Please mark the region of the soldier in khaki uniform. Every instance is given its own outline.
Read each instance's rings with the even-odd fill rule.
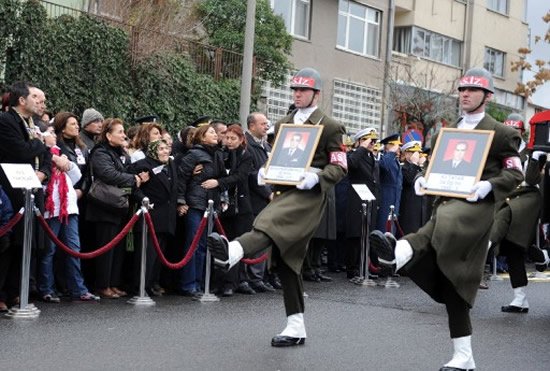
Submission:
[[[223,237],[214,232],[208,238],[208,246],[217,264],[229,269],[244,256],[249,256],[261,250],[273,245],[273,256],[282,282],[285,307],[287,316],[287,326],[281,333],[273,338],[271,345],[279,347],[305,344],[306,334],[303,315],[304,311],[303,286],[301,271],[308,244],[319,224],[327,203],[327,191],[343,178],[347,170],[346,155],[342,150],[342,139],[345,132],[344,126],[323,113],[317,106],[322,87],[321,77],[315,69],[304,68],[295,75],[291,84],[296,109],[276,124],[275,131],[277,133],[281,123],[289,123],[309,125],[323,125],[324,128],[313,158],[309,172],[304,173],[302,182],[296,186],[278,186],[274,187],[275,197],[255,219],[252,230],[233,241],[229,242]],[[263,168],[259,171],[258,183],[262,185],[265,174]]]
[[[525,265],[525,253],[528,252],[530,257],[536,264],[537,269],[544,271],[547,265],[548,257],[546,250],[542,250],[536,246],[532,245],[537,229],[537,223],[541,212],[542,196],[539,187],[542,177],[541,172],[546,162],[546,153],[541,151],[535,151],[529,155],[523,140],[519,148],[521,160],[525,174],[525,180],[519,187],[512,191],[504,201],[498,204],[494,223],[491,234],[491,242],[499,251],[499,255],[505,256],[508,266],[508,271],[510,275],[510,282],[514,292],[514,298],[509,305],[502,306],[501,311],[511,313],[528,313],[529,307],[525,290],[528,283]],[[517,130],[521,136],[525,132],[523,119],[518,113],[511,113],[504,124]]]
[[[436,301],[445,304],[447,310],[450,330],[454,351],[452,359],[439,371],[459,371],[476,369],[471,346],[472,329],[468,310],[473,306],[481,279],[489,245],[489,240],[496,202],[501,201],[524,180],[518,152],[520,137],[516,131],[498,122],[485,113],[485,105],[494,92],[492,75],[484,68],[472,68],[459,81],[459,99],[464,115],[457,124],[458,129],[494,130],[494,135],[480,181],[472,187],[472,197],[465,199],[441,197],[437,198],[432,217],[417,233],[407,235],[397,242],[392,236],[374,230],[370,237],[371,245],[378,251],[380,263],[394,265],[397,270],[404,268],[411,279]],[[420,176],[415,180],[415,190],[418,195],[423,195],[426,184],[424,177]]]

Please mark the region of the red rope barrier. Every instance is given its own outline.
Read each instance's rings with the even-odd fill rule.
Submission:
[[[1,237],[5,234],[12,229],[12,227],[16,225],[21,219],[24,213],[24,208],[21,208],[17,214],[5,225],[4,226],[0,228],[0,237]]]
[[[65,252],[70,255],[77,258],[84,259],[89,259],[94,258],[106,252],[111,249],[115,246],[126,236],[137,221],[141,213],[141,209],[135,213],[127,224],[122,230],[113,240],[97,250],[89,253],[82,253],[74,251],[63,243],[58,238],[53,232],[42,215],[38,215],[38,221],[52,241]]]
[[[153,242],[154,247],[159,258],[162,263],[166,266],[171,269],[179,269],[185,266],[189,262],[193,255],[198,245],[198,243],[202,235],[208,219],[204,216],[200,223],[196,234],[193,239],[192,244],[184,258],[180,262],[176,263],[170,263],[165,257],[159,245],[152,220],[152,219],[149,213],[145,213],[144,216],[148,226]]]
[[[244,263],[251,265],[260,263],[268,259],[268,253],[264,253],[263,255],[257,258],[253,259],[246,259],[244,258],[240,260]],[[215,217],[215,221],[217,230],[223,235],[227,237],[227,236],[219,219],[219,218]]]

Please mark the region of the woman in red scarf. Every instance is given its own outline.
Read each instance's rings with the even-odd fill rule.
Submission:
[[[74,186],[80,179],[82,175],[80,169],[74,162],[70,162],[70,169],[66,172],[59,168],[52,162],[51,178],[46,188],[46,199],[44,216],[50,227],[60,240],[76,252],[80,251],[80,240],[78,226],[78,217],[79,211],[77,203],[77,196]],[[54,243],[50,241],[41,257],[39,267],[39,291],[44,302],[59,303],[60,301],[55,292],[53,268],[53,257],[57,248]],[[90,293],[84,283],[80,266],[80,259],[70,256],[66,256],[66,276],[68,289],[73,300],[90,302],[100,300]],[[68,128],[74,128],[78,133],[78,123],[74,115],[59,112],[54,119],[55,132],[47,129],[43,134],[46,144],[51,144],[50,151],[53,155],[60,155],[60,148],[55,145],[56,139],[56,132],[62,132]]]

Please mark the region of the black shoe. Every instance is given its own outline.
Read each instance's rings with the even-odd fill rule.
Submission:
[[[313,282],[321,282],[321,279],[315,274],[311,274],[305,275],[304,273],[303,278],[304,281]]]
[[[474,371],[474,369],[465,369],[453,367],[445,366],[439,369],[441,370],[438,371]]]
[[[229,243],[226,237],[215,232],[214,232],[207,236],[207,246],[214,259],[215,266],[220,267],[222,271],[227,272],[230,268],[228,252],[228,247]]]
[[[162,297],[163,295],[162,293],[153,288],[146,288],[146,293],[151,297]]]
[[[248,295],[252,295],[256,294],[256,291],[250,287],[246,282],[245,284],[241,284],[236,288],[235,292],[244,294]]]
[[[60,301],[59,297],[55,294],[47,294],[42,297],[42,301],[46,302],[47,303],[53,303],[57,304],[61,302]]]
[[[541,249],[535,245],[531,245],[528,249],[528,259],[535,263],[535,267],[538,272],[542,272],[546,271],[550,262],[549,256],[547,250]]]
[[[259,292],[275,292],[275,290],[273,287],[269,287],[262,281],[257,282],[259,283],[251,284],[250,286],[254,291]]]
[[[195,297],[200,292],[196,290],[184,290],[182,289],[177,291],[177,294],[181,296],[191,297]]]
[[[529,309],[530,308],[525,308],[512,305],[508,305],[506,306],[502,306],[501,309],[502,312],[511,313],[528,313]]]
[[[282,284],[279,278],[276,274],[271,274],[269,277],[269,282],[274,289],[278,289],[278,290],[282,289]]]
[[[229,288],[225,288],[222,293],[222,296],[226,297],[230,297],[234,295],[234,293],[233,289]]]
[[[318,277],[321,282],[332,282],[332,278],[328,276],[326,276],[320,273],[319,272],[316,276]]]
[[[390,234],[385,234],[378,230],[374,230],[376,231],[371,232],[369,238],[370,245],[374,248],[378,256],[379,263],[386,266],[393,267],[395,264],[395,255],[394,248],[395,250],[396,241],[394,237]]]
[[[277,347],[286,347],[300,345],[304,345],[305,343],[305,338],[293,337],[286,336],[280,335],[276,335],[278,336],[273,337],[271,343],[272,346]]]

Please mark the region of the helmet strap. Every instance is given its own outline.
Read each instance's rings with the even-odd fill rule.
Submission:
[[[311,89],[313,90],[313,94],[310,102],[306,108],[308,108],[312,107],[313,103],[315,99],[315,94],[319,91],[317,90]]]
[[[484,105],[486,100],[489,93],[487,90],[483,90],[484,92],[484,96],[482,100],[479,105],[475,108],[469,111],[466,112],[470,114],[475,111],[477,110],[483,105]]]

